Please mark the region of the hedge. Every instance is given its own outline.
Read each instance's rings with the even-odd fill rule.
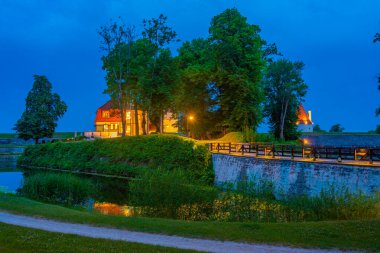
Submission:
[[[125,176],[133,176],[148,169],[156,169],[158,168],[169,171],[176,170],[184,170],[192,177],[197,180],[201,180],[209,184],[213,182],[214,176],[211,161],[211,155],[205,145],[182,137],[166,135],[153,135],[149,136],[141,136],[110,139],[99,139],[92,141],[87,141],[63,143],[63,142],[43,144],[28,146],[18,161],[18,165],[27,168],[47,168],[112,175]]]

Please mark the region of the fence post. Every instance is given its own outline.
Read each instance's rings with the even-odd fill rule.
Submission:
[[[275,158],[275,146],[276,145],[272,144],[272,158]]]
[[[259,153],[259,146],[260,145],[256,144],[256,157],[258,157]]]
[[[241,149],[241,154],[244,155],[244,144],[242,144]]]
[[[369,150],[369,164],[373,164],[373,150],[371,147]]]
[[[219,154],[220,144],[220,143],[217,143],[217,151]]]
[[[231,141],[229,144],[229,155],[231,152]]]
[[[342,162],[342,155],[341,148],[339,148],[338,151],[338,161],[337,159],[338,163],[340,163]]]
[[[291,145],[291,160],[294,160],[294,145]]]

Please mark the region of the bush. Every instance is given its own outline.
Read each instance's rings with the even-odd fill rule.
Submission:
[[[23,185],[19,192],[20,194],[33,199],[41,200],[46,202],[62,204],[70,206],[84,204],[90,197],[95,188],[89,180],[81,178],[68,174],[46,173],[37,173],[30,176],[26,176],[24,180]]]
[[[212,203],[217,196],[217,189],[199,184],[197,184],[186,172],[179,170],[175,170],[170,172],[160,169],[152,171],[148,171],[144,173],[135,180],[130,182],[130,199],[129,203],[133,206],[137,206],[141,209],[141,214],[151,216],[176,218],[180,216],[185,219],[188,216],[181,212],[180,207],[196,205],[202,205],[210,207]],[[211,210],[207,210],[203,209],[199,214],[206,213]]]
[[[171,171],[175,169],[184,170],[196,179],[212,184],[214,178],[211,160],[211,156],[205,144],[199,144],[177,136],[159,135],[154,135],[150,136],[141,136],[67,143],[58,143],[28,146],[18,161],[18,165],[25,166],[49,167],[67,170],[72,170],[105,174],[129,176],[134,176],[145,169],[156,169],[159,167],[167,171]]]

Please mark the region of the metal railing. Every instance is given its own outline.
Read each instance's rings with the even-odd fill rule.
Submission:
[[[292,145],[268,143],[237,143],[219,142],[217,143],[209,143],[209,150],[212,152],[237,153],[242,155],[249,154],[256,156],[269,157],[273,158],[278,157],[288,157],[292,159],[297,158],[310,158],[314,160],[323,159],[334,159],[340,162],[344,160],[361,161],[367,161],[371,164],[375,161],[380,161],[380,147],[345,147],[323,146]]]

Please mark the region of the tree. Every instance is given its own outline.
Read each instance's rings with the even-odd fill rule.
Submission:
[[[126,111],[131,105],[131,93],[129,87],[131,74],[130,70],[131,54],[131,48],[135,39],[134,26],[128,26],[114,22],[112,23],[101,27],[98,32],[101,38],[101,48],[105,54],[102,58],[103,64],[103,69],[107,72],[106,76],[107,86],[105,93],[110,95],[111,99],[115,104],[120,115],[122,126],[122,136],[125,136],[126,130]]]
[[[268,67],[264,83],[265,87],[265,95],[266,99],[264,105],[264,115],[268,117],[270,125],[271,131],[276,137],[282,140],[289,139],[294,139],[297,135],[296,124],[298,112],[298,107],[306,94],[307,90],[307,86],[302,78],[302,72],[304,65],[302,62],[294,62],[284,59],[280,59],[280,60],[272,62]]]
[[[34,84],[26,99],[26,106],[25,110],[13,129],[17,131],[18,137],[26,140],[30,139],[34,139],[36,144],[38,143],[39,139],[46,137],[52,137],[56,128],[58,119],[62,117],[67,110],[67,105],[61,100],[59,95],[55,93],[52,93],[52,85],[45,76],[34,75]]]
[[[179,77],[179,88],[176,97],[176,107],[178,111],[182,112],[181,123],[183,129],[188,133],[189,129],[186,128],[191,126],[191,132],[197,136],[203,138],[205,138],[208,132],[213,129],[216,123],[215,116],[215,112],[218,105],[218,91],[215,82],[213,82],[212,61],[212,57],[210,55],[211,46],[208,40],[199,38],[182,44],[178,51],[177,63],[180,70]],[[194,117],[196,121],[188,122],[190,116]]]
[[[344,129],[340,124],[336,124],[332,126],[329,131],[331,133],[340,133],[344,131]]]
[[[376,134],[380,134],[380,125],[377,125],[375,131]]]
[[[156,104],[158,97],[165,100],[166,102],[170,100],[171,94],[167,91],[171,90],[174,83],[167,79],[168,76],[163,77],[159,74],[166,75],[167,73],[163,70],[171,68],[174,69],[172,62],[170,51],[166,48],[172,41],[179,41],[176,39],[177,35],[175,31],[167,25],[167,17],[161,13],[158,18],[154,18],[147,20],[143,20],[144,29],[142,34],[145,39],[149,40],[152,46],[153,55],[153,59],[152,63],[149,67],[151,75],[150,80],[144,85],[147,89],[145,100],[148,101],[146,111],[150,118],[159,118],[159,123],[155,122],[160,133],[163,133],[163,120],[164,112],[162,109],[162,103]],[[159,63],[163,64],[164,63],[168,65],[160,67]],[[166,78],[169,83],[161,82]],[[177,73],[172,73],[174,77]]]
[[[319,124],[316,124],[313,128],[313,132],[319,132],[322,133],[327,131],[323,130],[322,130]]]
[[[217,111],[219,118],[223,121],[219,124],[226,126],[230,130],[241,130],[246,127],[255,129],[262,120],[262,109],[261,104],[263,100],[263,90],[260,82],[262,77],[262,73],[266,63],[263,56],[264,54],[265,41],[261,39],[259,26],[249,24],[246,17],[242,16],[236,8],[232,9],[228,9],[213,18],[209,30],[209,41],[212,45],[212,49],[210,53],[213,57],[214,68],[213,70],[214,76],[213,81],[216,83],[218,90],[219,109]]]

